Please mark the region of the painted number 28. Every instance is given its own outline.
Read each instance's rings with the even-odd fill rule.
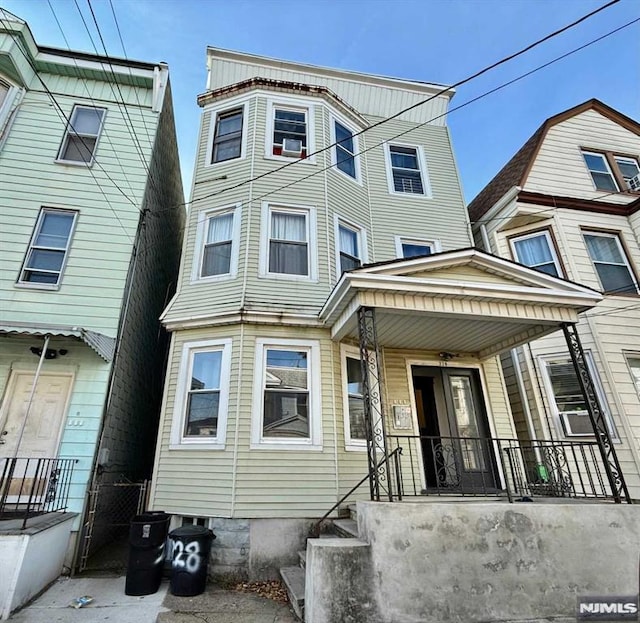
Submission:
[[[194,573],[200,568],[200,552],[199,543],[196,541],[189,543],[185,546],[182,542],[178,541],[174,543],[173,566],[183,568],[190,573]]]

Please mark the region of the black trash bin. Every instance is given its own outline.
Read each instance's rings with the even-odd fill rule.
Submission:
[[[172,565],[170,583],[171,594],[178,596],[193,596],[201,594],[206,588],[208,566],[211,544],[216,537],[210,529],[197,525],[188,525],[172,530],[169,534],[170,547],[172,548]]]
[[[152,511],[134,517],[130,524],[129,543],[129,558],[125,586],[125,594],[134,596],[147,595],[157,592],[161,582],[165,555],[165,544],[168,531],[170,516],[162,511]]]

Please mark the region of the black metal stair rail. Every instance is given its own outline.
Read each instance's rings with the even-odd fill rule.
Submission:
[[[574,323],[563,323],[562,327],[574,367],[585,401],[588,413],[602,458],[615,502],[620,503],[624,500],[631,504],[631,500],[623,474],[605,419],[604,412],[597,395],[591,374],[588,368],[585,355]]]
[[[383,398],[382,394],[383,384],[382,362],[377,338],[375,312],[375,308],[359,307],[358,312],[359,346],[363,389],[363,401],[364,415],[367,438],[367,448],[370,479],[370,488],[371,500],[378,501],[382,498],[386,498],[390,501],[394,500],[392,466],[388,460],[387,442]]]

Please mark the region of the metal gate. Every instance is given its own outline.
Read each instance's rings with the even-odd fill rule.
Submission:
[[[148,481],[139,482],[121,482],[97,484],[88,494],[88,502],[76,567],[79,572],[90,570],[104,571],[109,570],[120,571],[126,567],[128,551],[128,535],[130,522],[135,515],[144,512],[147,505]]]

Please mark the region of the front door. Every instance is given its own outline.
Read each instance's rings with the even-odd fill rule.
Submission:
[[[27,458],[55,458],[63,420],[66,410],[72,383],[72,375],[41,373],[38,379],[36,389],[29,409],[29,399],[32,389],[34,376],[33,372],[21,371],[13,371],[9,380],[3,404],[0,413],[0,458],[11,458],[15,456]]]
[[[479,375],[477,369],[415,366],[413,370],[413,381],[421,440],[421,445],[427,490],[434,489],[450,491],[487,492],[496,491],[498,480],[496,465],[492,449],[487,418],[483,405]]]

